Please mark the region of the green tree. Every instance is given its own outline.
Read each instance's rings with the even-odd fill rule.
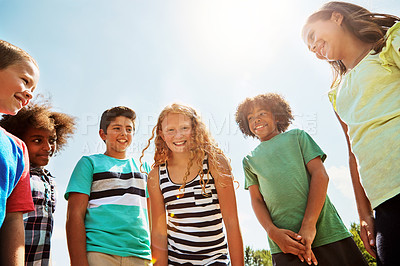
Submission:
[[[353,234],[353,238],[356,244],[360,250],[370,266],[376,266],[377,264],[375,258],[370,255],[366,250],[360,237],[360,228],[359,224],[355,223],[352,223],[350,227],[350,232]]]
[[[250,247],[246,245],[245,252],[245,258],[244,258],[246,266],[272,266],[272,257],[269,250],[262,249],[260,250],[254,250]]]

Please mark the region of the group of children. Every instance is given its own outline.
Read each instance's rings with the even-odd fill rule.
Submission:
[[[106,145],[105,153],[81,157],[73,171],[64,197],[68,200],[66,229],[71,265],[244,265],[243,245],[236,205],[234,180],[229,161],[213,139],[194,108],[181,104],[170,104],[162,110],[138,165],[126,152],[135,132],[136,113],[131,108],[120,106],[107,109],[101,117],[99,135]],[[330,98],[346,136],[349,148],[350,168],[360,219],[361,237],[368,252],[377,258],[378,265],[397,265],[398,233],[396,225],[400,224],[399,130],[400,126],[400,27],[399,17],[383,14],[375,14],[357,5],[341,2],[329,2],[308,18],[303,30],[304,41],[312,52],[332,65],[335,75]],[[287,130],[293,118],[289,104],[279,94],[267,93],[243,100],[237,108],[236,121],[243,135],[260,139],[260,144],[243,159],[245,189],[249,189],[253,211],[267,233],[274,265],[368,265],[326,194],[329,179],[323,165],[326,155],[307,133],[299,129]],[[4,41],[0,41],[0,110],[4,115],[0,122],[0,258],[3,265],[50,265],[50,245],[56,196],[54,178],[45,168],[51,156],[61,150],[75,130],[75,119],[69,115],[52,111],[48,103],[29,103],[39,78],[39,71],[36,61],[24,51]],[[153,166],[140,161],[153,139],[155,147]]]

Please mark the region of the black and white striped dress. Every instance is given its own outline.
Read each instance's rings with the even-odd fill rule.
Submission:
[[[213,177],[209,174],[210,180],[206,187],[207,197],[202,194],[202,188],[200,184],[200,175],[196,176],[193,180],[187,183],[183,194],[179,189],[181,185],[174,183],[170,180],[166,163],[159,166],[160,186],[163,195],[167,213],[168,227],[167,225],[168,243],[168,261],[169,265],[229,265],[227,245],[224,232],[221,212]],[[204,179],[207,180],[208,165],[207,158],[203,162]]]

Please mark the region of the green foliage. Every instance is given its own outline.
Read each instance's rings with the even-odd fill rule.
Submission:
[[[360,250],[370,266],[377,266],[376,261],[366,250],[360,237],[360,228],[359,224],[353,223],[352,223],[350,227],[350,231],[353,235],[353,238],[356,244]]]
[[[263,250],[254,250],[250,247],[246,245],[245,252],[245,265],[248,266],[272,266],[272,257],[269,250],[261,249]]]

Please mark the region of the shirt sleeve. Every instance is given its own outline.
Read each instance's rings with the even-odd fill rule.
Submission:
[[[383,66],[389,65],[394,63],[397,67],[398,68],[400,68],[400,22],[398,22],[388,30],[387,35],[386,44],[379,55],[380,58],[383,62]]]
[[[299,143],[303,157],[304,163],[306,164],[313,159],[319,156],[321,158],[322,162],[324,162],[327,156],[326,155],[322,150],[316,143],[309,134],[302,130],[298,130],[298,137]]]
[[[90,196],[92,182],[93,180],[93,175],[94,167],[92,162],[88,156],[83,156],[78,162],[74,169],[68,184],[64,197],[67,201],[70,192],[74,192],[86,194]]]
[[[34,208],[31,190],[30,183],[29,164],[29,160],[28,151],[26,146],[22,141],[18,144],[23,152],[24,169],[18,182],[11,194],[7,200],[6,212],[21,212],[26,213],[34,210]]]
[[[247,191],[249,187],[253,185],[259,185],[258,179],[256,174],[252,171],[247,159],[248,158],[244,158],[242,162],[245,176],[245,188]]]

